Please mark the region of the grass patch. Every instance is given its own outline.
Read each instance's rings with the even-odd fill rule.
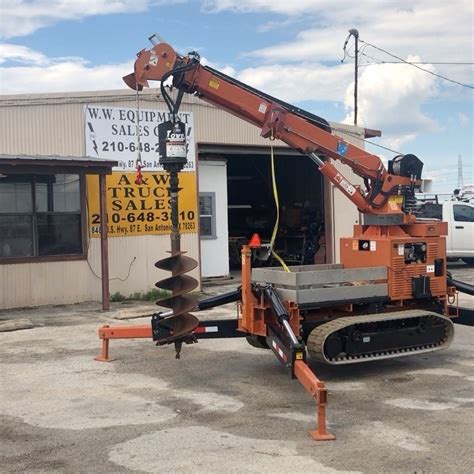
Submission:
[[[152,302],[171,296],[171,292],[155,288],[144,293],[140,292],[136,292],[126,296],[118,292],[111,294],[110,299],[111,302],[139,301],[148,301]],[[202,297],[202,292],[190,292],[189,295],[197,298]]]
[[[140,292],[136,292],[126,296],[118,292],[111,294],[110,299],[111,302],[138,301],[155,301],[160,299],[165,298],[171,295],[171,293],[164,290],[157,289],[153,289],[144,293]]]
[[[122,302],[126,300],[127,298],[119,292],[116,292],[110,295],[110,301],[113,302]]]

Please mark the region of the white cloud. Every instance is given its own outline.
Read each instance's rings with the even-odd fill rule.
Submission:
[[[348,112],[345,121],[352,123],[353,85],[351,75],[339,66],[328,67],[320,62],[336,63],[343,55],[342,46],[350,28],[358,28],[362,39],[404,58],[417,56],[418,61],[470,61],[473,53],[472,34],[473,3],[469,0],[446,2],[429,0],[393,1],[364,0],[355,3],[351,0],[305,0],[290,2],[286,0],[206,0],[205,5],[210,11],[267,12],[281,15],[281,20],[272,19],[258,28],[260,32],[269,31],[279,24],[312,25],[299,31],[294,39],[249,52],[246,56],[264,61],[264,65],[242,72],[240,76],[277,95],[283,95],[288,101],[309,100],[343,100]],[[423,112],[423,105],[435,96],[448,98],[459,97],[470,98],[469,90],[434,77],[411,66],[386,64],[382,66],[372,66],[360,69],[359,96],[359,124],[383,130],[383,143],[392,148],[397,148],[404,143],[415,139],[419,133],[437,131],[439,127],[435,120]],[[473,66],[432,66],[428,64],[421,67],[462,82],[473,84]],[[396,60],[382,52],[360,43],[361,63]],[[353,60],[348,57],[347,61],[353,70]],[[460,123],[465,123],[465,119],[459,116]],[[348,47],[354,46],[352,38]]]
[[[39,29],[65,20],[77,20],[89,16],[146,11],[150,6],[168,3],[180,3],[187,0],[2,0],[1,12],[2,20],[0,24],[0,37],[11,38],[30,34]]]
[[[31,62],[27,65],[5,67],[1,69],[2,80],[0,93],[5,94],[13,94],[59,92],[82,91],[120,89],[125,87],[121,77],[133,71],[133,61],[121,64],[92,66],[88,65],[87,61],[80,58],[53,59],[44,57],[39,53],[32,50],[18,53],[24,53],[20,60]]]
[[[342,65],[334,67],[328,67],[315,63],[303,63],[299,64],[283,64],[267,65],[243,69],[238,74],[238,79],[254,87],[288,102],[295,102],[315,100],[328,101],[339,100],[343,97],[346,87],[353,73],[350,65]]]
[[[43,65],[48,63],[49,61],[45,55],[37,51],[31,49],[25,46],[20,45],[8,44],[0,44],[0,64],[9,61],[15,61],[23,63],[32,64]]]
[[[458,120],[461,126],[463,127],[469,124],[470,119],[468,115],[462,112],[459,112],[458,115]]]
[[[223,73],[224,74],[231,76],[235,76],[236,75],[236,71],[234,67],[228,65],[224,66],[222,66],[209,60],[205,57],[202,57],[200,61],[202,65],[212,67],[210,68],[216,69]]]
[[[209,11],[216,12],[227,10],[242,12],[249,12],[259,10],[275,12],[288,15],[298,15],[306,11],[315,10],[315,0],[298,0],[297,2],[293,2],[286,0],[203,0],[203,8]],[[332,2],[327,1],[319,2],[320,4],[325,3],[328,7]]]
[[[470,61],[473,53],[472,38],[472,20],[474,13],[474,3],[470,0],[457,0],[453,2],[445,2],[429,0],[395,1],[362,0],[354,3],[350,0],[340,0],[336,2],[328,0],[302,0],[298,1],[278,0],[208,0],[204,3],[209,10],[218,11],[229,10],[241,12],[267,11],[287,17],[283,21],[293,20],[300,22],[304,19],[307,24],[316,25],[299,31],[295,39],[250,52],[249,54],[269,62],[330,61],[339,60],[342,56],[342,46],[350,28],[358,28],[361,38],[396,54],[402,57],[416,54],[424,61]],[[456,67],[438,66],[438,72],[463,82],[473,82],[473,66]],[[391,58],[371,48],[366,48],[365,53],[382,60],[391,60]],[[271,21],[260,26],[260,31],[271,30],[275,23]],[[364,57],[364,61],[370,60]]]
[[[429,179],[433,181],[433,186],[436,188],[436,192],[443,193],[451,193],[454,189],[458,187],[458,172],[457,167],[458,159],[458,155],[449,155],[444,157],[444,163],[451,163],[451,167],[438,168],[434,169],[429,169],[429,163],[426,163],[426,170],[424,170],[424,178]],[[472,168],[466,167],[464,161],[463,178],[464,184],[467,185],[474,182],[474,172]]]
[[[83,61],[82,58],[70,57],[48,58],[42,53],[25,46],[5,43],[0,43],[0,64],[7,62],[15,62],[32,65],[45,66],[60,62],[71,61]]]
[[[377,65],[366,68],[360,77],[358,91],[358,123],[370,128],[377,128],[383,130],[384,142],[389,146],[398,149],[402,143],[415,139],[418,134],[424,132],[433,132],[440,129],[436,121],[424,114],[421,109],[422,105],[437,94],[437,84],[434,77],[407,65]],[[353,123],[353,82],[346,91],[344,102],[348,111],[344,123]],[[418,57],[408,57],[408,61],[418,61]],[[426,69],[434,71],[434,67],[427,64]]]

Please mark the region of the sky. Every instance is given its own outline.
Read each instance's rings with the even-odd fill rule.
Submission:
[[[464,184],[474,184],[473,124],[474,118],[474,9],[472,0],[358,0],[207,0],[1,0],[0,8],[0,94],[9,94],[109,90],[126,88],[120,77],[131,72],[137,51],[151,46],[147,38],[156,32],[182,54],[195,50],[210,65],[265,92],[306,109],[331,121],[353,123],[354,41],[351,37],[346,47],[348,54],[343,63],[343,45],[351,28],[357,28],[361,38],[360,49],[358,125],[380,130],[383,136],[370,141],[401,153],[415,153],[424,163],[424,177],[433,179],[434,192],[451,192],[458,183],[458,156],[462,156]],[[386,160],[392,158],[396,153],[368,144],[367,149]],[[388,63],[397,60],[376,48],[380,48],[407,61],[427,63],[417,65],[433,74],[403,63]],[[465,86],[441,79],[436,74],[461,83]]]

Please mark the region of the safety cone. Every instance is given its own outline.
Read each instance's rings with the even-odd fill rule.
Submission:
[[[260,237],[258,233],[254,233],[251,237],[251,238],[249,242],[249,247],[252,248],[260,248],[261,246],[261,241]]]

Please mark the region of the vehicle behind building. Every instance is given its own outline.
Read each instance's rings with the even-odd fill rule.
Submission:
[[[467,201],[453,200],[442,202],[438,202],[436,195],[433,199],[421,201],[418,206],[417,215],[418,219],[437,219],[448,223],[448,231],[446,245],[447,257],[450,259],[461,259],[469,265],[474,265],[474,203]]]

